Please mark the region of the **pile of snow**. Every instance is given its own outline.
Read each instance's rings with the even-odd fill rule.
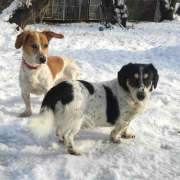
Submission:
[[[14,29],[16,26],[1,22],[0,40],[0,147],[0,180],[47,180],[51,179],[58,180],[79,180],[83,179],[124,180],[142,179],[155,180],[180,180],[180,85],[180,25],[177,21],[169,22],[167,21],[163,23],[141,23],[136,25],[135,29],[130,29],[125,31],[118,27],[110,30],[98,31],[100,24],[77,24],[54,26],[43,25],[29,26],[30,29],[43,30],[51,30],[55,32],[64,34],[65,38],[61,40],[57,39],[53,39],[50,44],[49,55],[64,55],[73,58],[77,63],[80,68],[81,74],[81,79],[95,82],[106,81],[115,78],[118,72],[122,66],[130,62],[137,63],[153,63],[158,70],[160,77],[157,89],[153,91],[146,110],[141,117],[134,120],[131,125],[131,129],[137,137],[133,139],[122,139],[120,144],[113,144],[109,137],[110,128],[102,128],[91,131],[80,131],[75,138],[75,143],[85,153],[81,156],[73,156],[68,154],[63,144],[59,143],[58,139],[54,133],[48,138],[41,140],[37,140],[30,132],[28,128],[28,124],[31,119],[37,116],[43,97],[31,96],[33,115],[27,118],[20,118],[19,115],[25,108],[18,83],[18,78],[22,54],[21,50],[15,50],[14,43],[18,34]]]
[[[11,16],[11,15],[14,13],[12,12],[18,8],[18,3],[15,1],[13,1],[9,7],[3,10],[3,11],[0,15],[0,21],[8,21]]]
[[[173,14],[173,19],[179,22],[180,22],[180,16],[176,14]]]
[[[19,7],[27,6],[25,7],[29,8],[32,4],[31,3],[32,0],[14,0],[9,7],[3,10],[3,11],[0,15],[0,21],[8,21],[9,19],[12,15],[15,10]]]

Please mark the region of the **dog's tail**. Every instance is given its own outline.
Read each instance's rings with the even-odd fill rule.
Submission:
[[[52,130],[52,129],[54,125],[54,113],[52,109],[50,108],[44,107],[42,108],[41,108],[40,112],[37,118],[34,119],[30,122],[29,127],[30,129],[36,137],[41,138],[48,136]]]

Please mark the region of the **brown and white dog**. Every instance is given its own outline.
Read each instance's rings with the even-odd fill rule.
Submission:
[[[30,116],[32,113],[31,108],[30,97],[30,93],[38,95],[45,94],[54,86],[64,80],[71,79],[79,79],[79,69],[75,62],[71,58],[63,56],[53,56],[47,57],[49,43],[52,38],[56,38],[61,39],[65,36],[50,31],[36,32],[32,32],[27,30],[18,35],[15,44],[16,49],[22,48],[23,51],[21,67],[20,66],[19,82],[21,89],[21,94],[26,106],[25,111],[19,116],[24,117]]]

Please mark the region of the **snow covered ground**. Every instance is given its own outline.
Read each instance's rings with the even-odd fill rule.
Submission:
[[[20,118],[19,115],[24,109],[24,104],[21,97],[18,81],[18,77],[21,61],[21,50],[16,50],[14,46],[15,40],[18,33],[14,30],[16,26],[5,23],[0,20],[0,127],[0,180],[110,180],[138,180],[142,179],[153,180],[180,180],[180,22],[176,21],[159,23],[140,23],[135,25],[135,29],[130,29],[125,31],[118,27],[111,29],[107,29],[103,32],[97,31],[101,24],[76,24],[56,26],[41,25],[29,26],[30,29],[43,30],[51,30],[55,32],[64,34],[65,38],[61,40],[57,39],[53,39],[50,44],[49,55],[65,55],[74,59],[80,67],[81,75],[81,79],[95,82],[106,81],[115,78],[118,72],[122,66],[130,62],[137,63],[153,63],[158,70],[160,77],[159,83],[157,89],[153,91],[146,109],[142,116],[132,121],[131,129],[137,136],[133,139],[122,139],[120,144],[116,144],[112,143],[109,136],[111,128],[103,128],[92,131],[80,131],[75,139],[76,144],[83,152],[83,156],[73,156],[68,154],[63,144],[59,143],[55,133],[46,139],[41,140],[37,140],[30,132],[27,125],[31,119],[37,116],[43,97],[39,97],[32,95],[31,100],[32,104],[33,116],[26,118]]]

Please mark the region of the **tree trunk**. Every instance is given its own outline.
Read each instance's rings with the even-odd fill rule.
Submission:
[[[171,5],[170,3],[170,7],[173,7],[171,8],[175,9],[176,3],[179,1],[177,0],[172,0]],[[170,12],[168,18],[166,19],[170,20],[173,20],[173,14],[174,10],[172,11]]]
[[[169,5],[175,9],[176,3],[179,1],[177,0],[172,0],[171,5]]]
[[[179,6],[176,12],[176,14],[180,16],[180,6]]]
[[[173,10],[174,12],[173,6],[175,6],[177,0],[157,0],[156,15],[155,19],[157,20],[155,21],[163,22],[161,21],[168,20],[173,20]]]
[[[107,27],[110,27],[110,24],[114,24],[118,23],[121,27],[122,26],[126,27],[126,23],[128,15],[127,7],[126,6],[124,2],[124,0],[102,0],[101,7],[102,13],[103,15],[105,20],[105,24],[103,24]]]

